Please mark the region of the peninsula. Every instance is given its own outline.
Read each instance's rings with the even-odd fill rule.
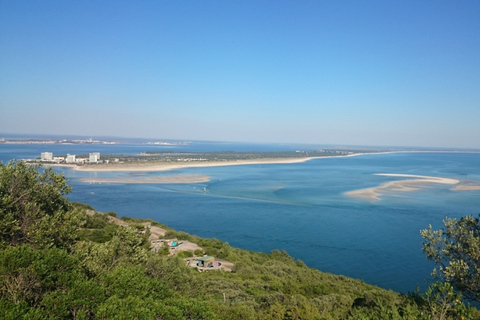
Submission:
[[[184,168],[228,166],[240,165],[267,164],[298,163],[307,161],[315,158],[332,157],[343,157],[375,152],[361,152],[350,150],[319,150],[315,151],[298,151],[276,152],[145,152],[134,155],[119,155],[101,154],[101,161],[74,163],[55,163],[54,166],[66,166],[78,171],[111,172],[139,171],[143,172],[150,171],[166,171]],[[87,156],[78,155],[81,158]],[[40,160],[33,160],[34,163]]]

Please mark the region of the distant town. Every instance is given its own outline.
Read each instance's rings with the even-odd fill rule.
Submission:
[[[4,138],[0,138],[0,143],[5,144],[117,144],[118,142],[111,141],[107,141],[88,139],[62,139],[58,140],[48,139],[28,139],[24,140],[18,139],[20,140],[12,139],[8,140]]]
[[[130,142],[123,141],[101,140],[94,140],[93,138],[85,139],[29,139],[10,139],[0,138],[0,144],[43,144],[47,145],[52,144],[102,144],[106,145],[123,144],[127,144]],[[151,141],[139,143],[135,141],[135,144],[160,145],[170,146],[179,145],[189,145],[191,142],[182,141],[178,142],[174,141]]]
[[[100,157],[100,153],[98,152],[89,153],[88,157],[77,157],[76,155],[68,154],[65,156],[54,156],[52,152],[42,152],[39,159],[27,159],[23,161],[30,162],[50,163],[61,164],[85,164],[87,163],[92,164],[105,163],[109,163],[110,160],[102,160]]]

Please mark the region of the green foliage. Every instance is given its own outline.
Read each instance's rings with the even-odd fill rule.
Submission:
[[[181,251],[176,255],[180,258],[186,258],[193,257],[193,253],[188,251]]]
[[[113,224],[109,224],[104,227],[105,228],[99,229],[92,229],[94,230],[87,229],[83,229],[78,232],[79,238],[79,240],[86,240],[98,243],[104,243],[111,240],[115,234],[116,231],[119,227]]]
[[[144,299],[145,298],[159,299],[162,300],[173,296],[173,291],[169,289],[165,282],[161,281],[160,279],[151,277],[146,274],[141,266],[130,266],[126,267],[117,267],[111,272],[107,274],[102,278],[102,282],[107,289],[106,292],[108,296],[116,296],[120,298],[125,298],[130,295]]]
[[[204,291],[205,284],[203,280],[198,277],[198,271],[191,268],[187,267],[184,261],[176,256],[163,257],[159,255],[150,255],[144,264],[145,272],[146,274],[167,284],[174,291],[183,295],[192,297],[196,296]]]
[[[466,319],[470,318],[470,312],[461,300],[463,296],[459,293],[454,291],[454,289],[450,283],[446,282],[436,282],[429,286],[426,292],[422,297],[426,305],[431,319],[445,320],[448,319]]]
[[[107,215],[113,217],[117,217],[117,214],[115,212],[111,211],[110,211],[106,213]]]
[[[57,174],[50,168],[41,171],[39,167],[21,163],[11,162],[6,165],[0,164],[0,231],[0,246],[13,246],[28,243],[40,248],[59,247],[68,247],[73,244],[77,236],[77,231],[83,222],[80,210],[73,207],[64,196],[70,192],[71,187],[67,185],[66,180],[63,175]]]
[[[166,238],[176,238],[179,240],[183,240],[192,241],[192,236],[187,233],[182,231],[168,230],[167,231],[165,235]]]
[[[170,247],[167,245],[163,245],[163,247],[162,245],[158,251],[158,254],[164,256],[166,256],[170,254]]]
[[[148,251],[145,247],[145,238],[140,235],[132,228],[118,228],[112,239],[106,243],[78,242],[73,249],[75,254],[81,262],[80,264],[89,275],[98,276],[110,271],[115,267],[119,265],[132,265],[144,262],[148,256]]]
[[[75,208],[80,209],[84,211],[88,210],[93,211],[95,211],[93,207],[87,204],[82,203],[73,201],[71,203]]]
[[[434,269],[432,275],[451,284],[453,288],[463,293],[463,296],[468,299],[480,302],[480,228],[479,219],[471,216],[466,216],[458,220],[448,218],[444,220],[445,229],[433,230],[431,226],[427,229],[421,231],[421,234],[424,239],[423,244],[423,250],[427,257],[438,265],[438,269]]]
[[[107,215],[96,213],[93,215],[86,215],[86,222],[84,226],[84,228],[95,229],[100,229],[105,228],[105,227],[108,223]]]
[[[5,313],[15,318],[22,315],[26,318],[44,317],[57,318],[69,318],[80,313],[87,315],[92,314],[96,304],[103,300],[103,290],[93,281],[86,279],[77,267],[78,261],[64,250],[54,248],[37,250],[28,245],[15,246],[0,251],[0,272],[1,278],[0,295]]]

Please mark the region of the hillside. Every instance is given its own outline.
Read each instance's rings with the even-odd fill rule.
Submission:
[[[114,212],[98,213],[87,204],[71,203],[64,197],[71,190],[64,178],[49,169],[41,171],[34,167],[19,163],[2,164],[0,179],[0,218],[0,318],[5,319],[433,319],[437,315],[428,303],[427,296],[419,294],[405,295],[379,288],[347,277],[325,273],[308,267],[302,261],[293,259],[286,252],[275,250],[268,254],[242,250],[216,239],[206,239],[175,230],[152,220],[133,219],[125,217],[118,219]],[[479,317],[478,310],[457,303],[445,313],[450,319]],[[197,268],[197,264],[191,265],[194,258],[212,262],[213,267]]]

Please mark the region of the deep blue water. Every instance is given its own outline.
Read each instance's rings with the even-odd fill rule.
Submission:
[[[373,175],[377,173],[396,173],[445,177],[480,183],[480,153],[394,153],[378,155],[365,155],[356,157],[319,159],[297,164],[279,164],[183,169],[175,173],[193,173],[209,175],[211,182],[195,184],[89,184],[78,181],[83,177],[104,177],[136,175],[140,173],[93,173],[65,170],[65,174],[74,188],[68,199],[87,203],[101,211],[115,211],[120,216],[151,218],[178,230],[205,237],[214,237],[228,242],[233,246],[251,250],[268,252],[274,249],[286,250],[294,258],[303,260],[307,265],[324,271],[362,279],[366,282],[405,293],[415,290],[417,284],[424,288],[433,266],[423,255],[419,231],[431,224],[436,228],[441,227],[445,216],[458,218],[468,214],[477,215],[480,211],[480,191],[452,191],[449,186],[431,185],[422,190],[395,196],[386,196],[377,202],[352,198],[345,195],[346,191],[375,186],[400,178]],[[250,150],[296,150],[295,146],[272,146],[229,144],[194,144],[187,146],[168,147],[137,145],[52,145],[48,146],[30,145],[0,145],[0,160],[38,157],[42,151],[50,151],[55,154],[99,152],[104,153],[137,153],[156,149],[193,151]],[[172,173],[143,173],[148,176],[167,175]]]

